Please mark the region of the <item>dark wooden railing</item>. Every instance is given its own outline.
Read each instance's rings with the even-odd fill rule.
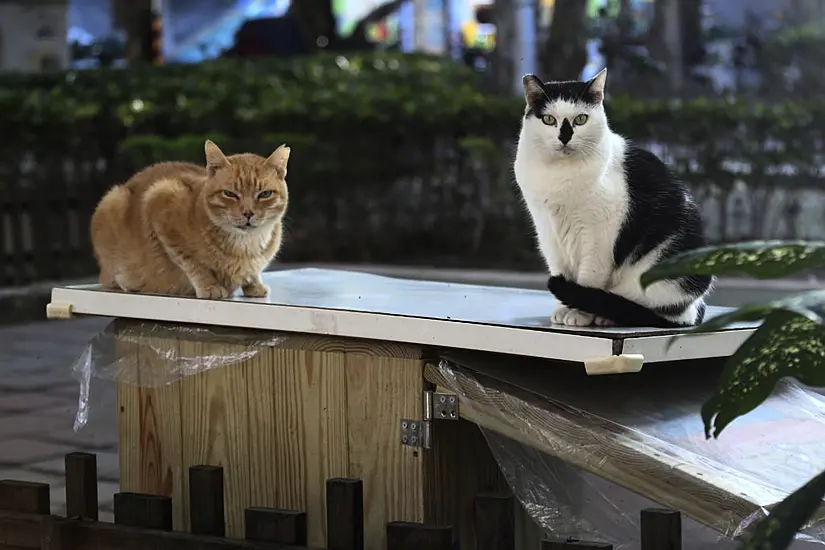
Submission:
[[[289,550],[307,549],[307,517],[304,512],[256,507],[245,509],[244,539],[227,538],[225,534],[223,468],[216,466],[194,466],[189,469],[190,533],[172,531],[172,499],[165,496],[122,492],[114,495],[114,524],[98,521],[98,488],[96,456],[88,453],[66,454],[66,517],[51,516],[49,484],[10,480],[0,481],[0,550]],[[359,479],[330,479],[327,483],[327,550],[364,550],[363,484]],[[475,499],[478,550],[515,550],[514,498],[510,495],[482,494]],[[392,521],[386,525],[386,550],[453,550],[461,547],[454,541],[452,527]],[[641,512],[642,549],[647,550],[672,550],[681,548],[681,519],[678,511],[649,509]],[[542,542],[542,550],[612,550],[608,543],[567,540]]]

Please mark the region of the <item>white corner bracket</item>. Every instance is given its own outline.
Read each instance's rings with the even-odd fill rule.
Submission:
[[[46,315],[47,319],[71,319],[73,316],[73,308],[72,304],[60,302],[50,302],[46,307]]]
[[[626,373],[637,373],[641,371],[644,363],[644,356],[641,354],[620,354],[583,361],[587,375],[621,374]]]

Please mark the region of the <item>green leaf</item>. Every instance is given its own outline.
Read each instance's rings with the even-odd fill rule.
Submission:
[[[781,378],[792,377],[807,385],[814,386],[825,386],[825,327],[793,311],[778,309],[771,312],[760,327],[736,352],[727,362],[715,392],[703,406],[701,412],[705,427],[706,437],[718,437],[722,430],[736,418],[753,410],[767,398]]]
[[[741,550],[783,550],[789,547],[793,541],[796,533],[805,526],[822,504],[822,500],[825,495],[825,470],[776,505],[768,516],[759,522],[741,546]]]
[[[641,276],[641,283],[644,288],[657,281],[690,275],[716,275],[738,273],[760,278],[774,278],[788,275],[825,264],[825,242],[781,241],[755,241],[735,244],[698,248],[672,257],[662,261]]]
[[[780,310],[794,313],[816,323],[825,324],[825,290],[817,290],[798,294],[762,304],[746,305],[731,312],[713,317],[692,329],[674,337],[677,338],[684,335],[719,331],[735,323],[755,322],[763,320],[776,310]]]

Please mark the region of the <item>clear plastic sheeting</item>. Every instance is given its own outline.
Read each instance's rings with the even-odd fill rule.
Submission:
[[[588,377],[581,367],[503,357],[449,351],[439,364],[428,367],[426,377],[444,391],[458,394],[462,416],[480,425],[496,459],[514,493],[531,516],[553,538],[607,542],[624,549],[638,548],[640,509],[652,506],[680,510],[685,517],[685,548],[736,548],[735,541],[776,504],[825,468],[825,397],[793,382],[781,382],[766,403],[726,428],[717,440],[706,440],[699,407],[711,394],[722,365],[718,362],[647,365],[642,373]],[[793,548],[821,548],[825,538],[825,502],[808,526],[799,534]]]
[[[146,387],[158,387],[173,383],[183,378],[216,368],[236,364],[252,358],[265,348],[280,346],[289,336],[270,332],[190,325],[178,325],[153,322],[115,320],[91,340],[73,365],[73,375],[80,383],[80,394],[74,430],[79,432],[89,421],[93,380],[101,380]]]

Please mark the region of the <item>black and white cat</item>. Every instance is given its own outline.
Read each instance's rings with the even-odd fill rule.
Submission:
[[[552,315],[552,323],[576,326],[603,325],[670,327],[691,326],[704,320],[705,298],[714,281],[708,276],[693,276],[658,282],[643,290],[639,276],[663,258],[704,245],[702,214],[685,186],[680,183],[662,161],[650,152],[636,146],[610,129],[603,106],[606,68],[589,81],[543,82],[533,75],[523,77],[526,107],[514,165],[515,176],[535,226],[538,244],[550,271],[548,287],[561,303]]]

